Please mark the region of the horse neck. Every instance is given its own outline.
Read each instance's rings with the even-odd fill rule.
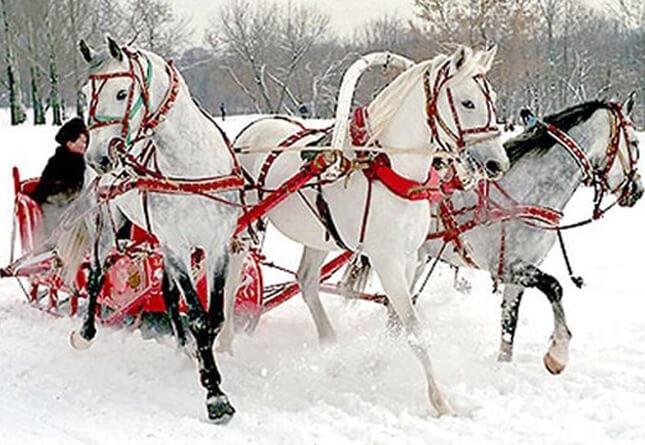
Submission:
[[[562,211],[582,182],[583,173],[580,167],[571,154],[555,142],[553,146],[544,155],[538,156],[528,154],[517,162],[502,178],[499,183],[513,198],[524,204],[535,204],[547,206]],[[587,120],[571,128],[567,133],[570,137],[574,139],[595,165],[598,157],[608,142],[609,126],[606,112],[596,112]]]
[[[195,104],[184,81],[180,79],[180,90],[176,100],[166,117],[155,130],[153,138],[157,148],[157,161],[161,171],[166,175],[182,177],[207,177],[230,172],[232,168],[232,158],[225,141],[219,129]]]
[[[423,84],[423,73],[429,69],[433,69],[439,63],[435,60],[411,68],[403,75],[404,79],[397,79],[380,93],[369,106],[368,112],[371,128],[373,132],[372,138],[376,140],[386,149],[391,149],[388,153],[393,167],[397,172],[412,179],[422,180],[426,178],[431,162],[430,155],[435,147],[427,122],[426,109],[426,96]],[[421,151],[426,150],[428,155],[397,153],[395,149],[413,149]]]

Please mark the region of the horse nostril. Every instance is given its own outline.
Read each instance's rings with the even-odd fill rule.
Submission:
[[[502,174],[502,167],[500,162],[493,160],[488,160],[485,165],[487,172],[491,177],[495,178]]]

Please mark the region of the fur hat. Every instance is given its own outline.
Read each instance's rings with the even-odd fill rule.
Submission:
[[[55,137],[56,142],[57,142],[61,145],[65,146],[68,141],[75,141],[81,134],[85,134],[89,138],[89,133],[87,127],[84,122],[80,117],[75,117],[70,120],[63,125],[59,130]]]

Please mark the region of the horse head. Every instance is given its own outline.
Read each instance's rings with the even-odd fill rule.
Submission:
[[[179,89],[179,75],[171,64],[167,64],[162,58],[152,53],[132,50],[126,47],[122,47],[108,36],[106,48],[96,53],[84,41],[80,41],[80,50],[84,58],[89,64],[89,80],[85,88],[90,99],[88,122],[91,137],[86,154],[87,163],[99,173],[105,173],[113,170],[121,163],[137,156],[134,152],[134,147],[141,147],[146,144],[141,144],[152,132],[176,97]],[[160,71],[166,73],[162,76],[152,74]]]
[[[369,107],[371,140],[381,142],[383,146],[426,147],[453,160],[464,183],[471,183],[482,177],[498,178],[511,166],[502,144],[500,131],[496,123],[495,94],[485,75],[490,70],[497,48],[473,52],[470,48],[460,47],[450,56],[442,55],[416,65],[404,72],[376,97]]]
[[[607,106],[611,116],[611,138],[604,152],[604,156],[600,158],[601,163],[595,168],[600,169],[600,178],[604,183],[604,187],[616,196],[618,205],[625,207],[631,207],[642,197],[645,190],[637,165],[639,158],[639,140],[634,127],[629,116],[633,108],[634,102],[633,92],[622,105],[614,102],[607,102]]]
[[[437,74],[433,94],[437,96],[430,100],[435,102],[434,123],[431,123],[434,137],[446,151],[458,153],[460,159],[466,161],[472,175],[477,177],[479,168],[483,168],[484,175],[492,179],[499,178],[511,165],[503,148],[497,123],[495,103],[496,94],[485,76],[492,66],[498,47],[494,46],[488,50],[474,52],[466,47],[460,47],[444,64]],[[429,121],[433,121],[433,116],[429,116]]]

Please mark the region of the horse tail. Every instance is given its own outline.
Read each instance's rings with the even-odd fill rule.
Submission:
[[[341,291],[344,296],[348,298],[354,298],[356,294],[364,293],[372,268],[371,263],[367,257],[363,255],[356,255],[346,267],[341,280]]]

